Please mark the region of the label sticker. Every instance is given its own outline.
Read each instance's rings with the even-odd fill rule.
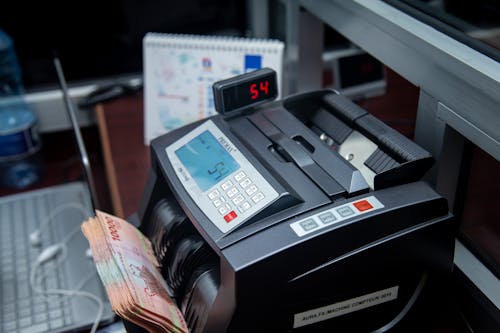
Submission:
[[[322,307],[295,314],[294,317],[293,328],[296,328],[312,324],[350,313],[373,306],[397,299],[399,286],[395,286],[390,288],[389,288],[361,296]]]

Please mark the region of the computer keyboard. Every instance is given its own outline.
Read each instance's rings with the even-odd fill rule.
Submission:
[[[86,255],[88,245],[78,228],[81,222],[89,216],[78,210],[70,208],[61,210],[49,223],[42,223],[57,208],[69,203],[79,203],[90,213],[87,191],[81,183],[72,183],[46,189],[0,198],[0,296],[1,302],[0,323],[0,332],[10,332],[31,333],[76,331],[89,328],[97,315],[97,304],[84,297],[39,294],[35,293],[30,283],[30,274],[36,260],[43,249],[52,244],[64,241],[67,247],[66,256],[59,256],[38,267],[36,274],[37,285],[43,290],[54,289],[76,289],[88,291],[102,299],[106,303],[102,321],[110,322],[114,317],[92,262]],[[30,234],[38,228],[42,222],[40,233],[41,246],[33,246],[30,241]]]

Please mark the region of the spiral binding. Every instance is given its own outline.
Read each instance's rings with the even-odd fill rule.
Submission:
[[[195,49],[202,50],[223,51],[242,52],[257,53],[261,54],[282,52],[284,45],[282,41],[275,39],[268,39],[226,36],[204,35],[182,34],[156,33],[151,32],[145,35],[143,42],[145,47],[164,47],[166,46],[179,49]]]

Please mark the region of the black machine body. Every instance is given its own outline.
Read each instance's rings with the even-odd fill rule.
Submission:
[[[430,154],[333,90],[322,90],[293,96],[254,107],[252,113],[243,113],[230,118],[218,115],[184,126],[152,141],[152,167],[139,212],[140,228],[151,240],[171,294],[183,312],[191,332],[219,333],[228,332],[331,332],[335,328],[358,332],[375,330],[394,321],[414,299],[416,293],[428,276],[446,277],[452,271],[455,227],[445,199],[420,179],[433,163]]]

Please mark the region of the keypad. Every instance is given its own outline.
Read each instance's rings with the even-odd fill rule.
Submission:
[[[227,223],[229,223],[238,216],[238,213],[243,213],[259,202],[263,200],[265,196],[254,183],[250,177],[243,171],[239,171],[232,178],[225,181],[207,194],[207,196],[219,213]]]

